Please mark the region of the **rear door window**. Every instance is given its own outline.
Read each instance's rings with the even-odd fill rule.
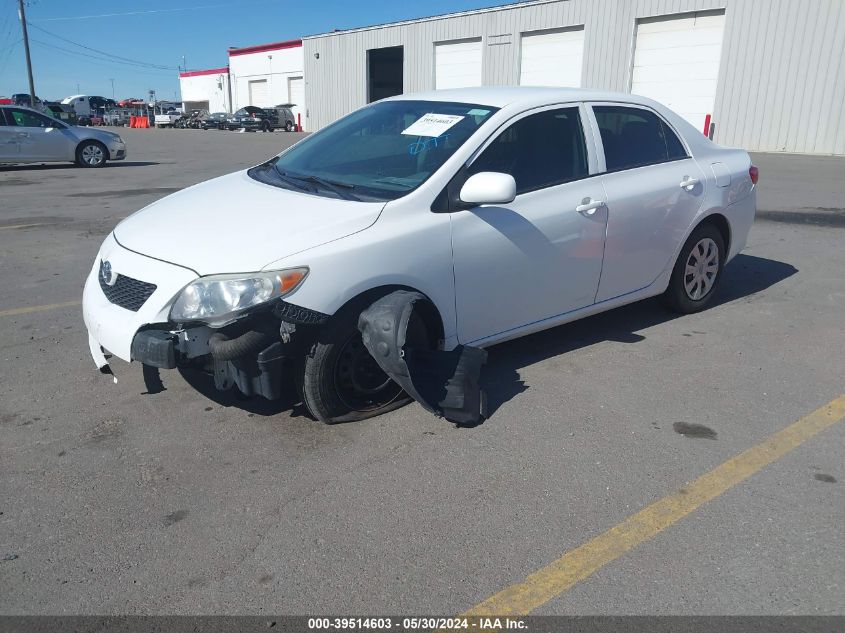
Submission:
[[[6,112],[10,119],[10,124],[20,127],[40,127],[42,128],[55,127],[55,122],[47,117],[31,111],[22,109],[10,109]]]
[[[607,171],[616,171],[686,158],[687,154],[680,140],[671,128],[658,116],[649,110],[620,106],[592,106],[600,132],[605,154]]]
[[[545,111],[522,118],[503,131],[468,168],[469,175],[486,171],[508,173],[514,177],[518,194],[578,179],[588,175],[588,163],[586,147],[578,107],[570,107]]]

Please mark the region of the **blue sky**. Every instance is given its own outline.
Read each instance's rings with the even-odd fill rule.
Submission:
[[[115,98],[144,97],[149,89],[155,89],[160,99],[173,98],[178,90],[178,69],[184,54],[188,70],[225,66],[227,62],[226,49],[231,46],[245,46],[295,38],[315,33],[503,4],[506,0],[428,0],[424,3],[400,2],[393,0],[320,0],[309,2],[294,2],[283,0],[166,0],[159,2],[142,2],[122,0],[87,0],[80,2],[65,0],[26,0],[36,93],[41,98],[60,99],[77,92],[112,97],[112,78]],[[0,96],[28,91],[24,55],[17,12],[17,0],[0,0]]]

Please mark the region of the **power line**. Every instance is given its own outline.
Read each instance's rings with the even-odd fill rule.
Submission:
[[[213,4],[191,7],[173,8],[126,12],[77,16],[47,18],[43,18],[37,21],[57,21],[80,20],[98,18],[129,16],[143,15],[172,12],[189,11],[202,9],[228,7],[230,4]]]
[[[165,70],[154,68],[149,68],[142,66],[143,70],[139,70],[135,65],[131,63],[105,57],[96,56],[91,54],[73,50],[62,47],[46,42],[35,39],[31,39],[32,42],[42,46],[57,50],[86,59],[90,61],[98,62],[109,65],[119,64],[136,68],[136,72],[140,72],[154,74],[171,74],[176,68]]]
[[[29,26],[42,32],[65,42],[100,55],[104,55],[111,61],[122,60],[123,63],[160,70],[178,71],[177,67],[162,65],[123,57],[104,51],[87,46],[51,32],[37,25],[27,22]]]

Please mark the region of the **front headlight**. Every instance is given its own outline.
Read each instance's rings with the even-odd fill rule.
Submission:
[[[170,320],[176,322],[195,320],[201,320],[214,325],[223,325],[243,311],[289,294],[299,286],[308,274],[308,267],[302,267],[277,271],[246,274],[211,276],[195,280],[182,289],[170,311]]]

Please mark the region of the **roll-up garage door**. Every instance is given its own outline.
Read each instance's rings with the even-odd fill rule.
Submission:
[[[703,129],[706,115],[712,113],[715,101],[724,27],[724,11],[683,14],[678,16],[646,19],[638,21],[631,92],[655,99],[671,108],[699,129]]]
[[[581,87],[584,34],[583,28],[575,29],[522,33],[521,41],[520,85],[540,86]]]
[[[304,84],[303,77],[290,77],[288,80],[288,92],[289,102],[295,104],[292,110],[297,121],[300,121],[304,127],[306,117],[304,101]]]
[[[267,80],[254,80],[249,82],[249,102],[251,106],[266,107],[269,105],[269,101],[268,84]]]
[[[482,43],[481,38],[440,43],[435,44],[435,85],[438,89],[482,86]]]

